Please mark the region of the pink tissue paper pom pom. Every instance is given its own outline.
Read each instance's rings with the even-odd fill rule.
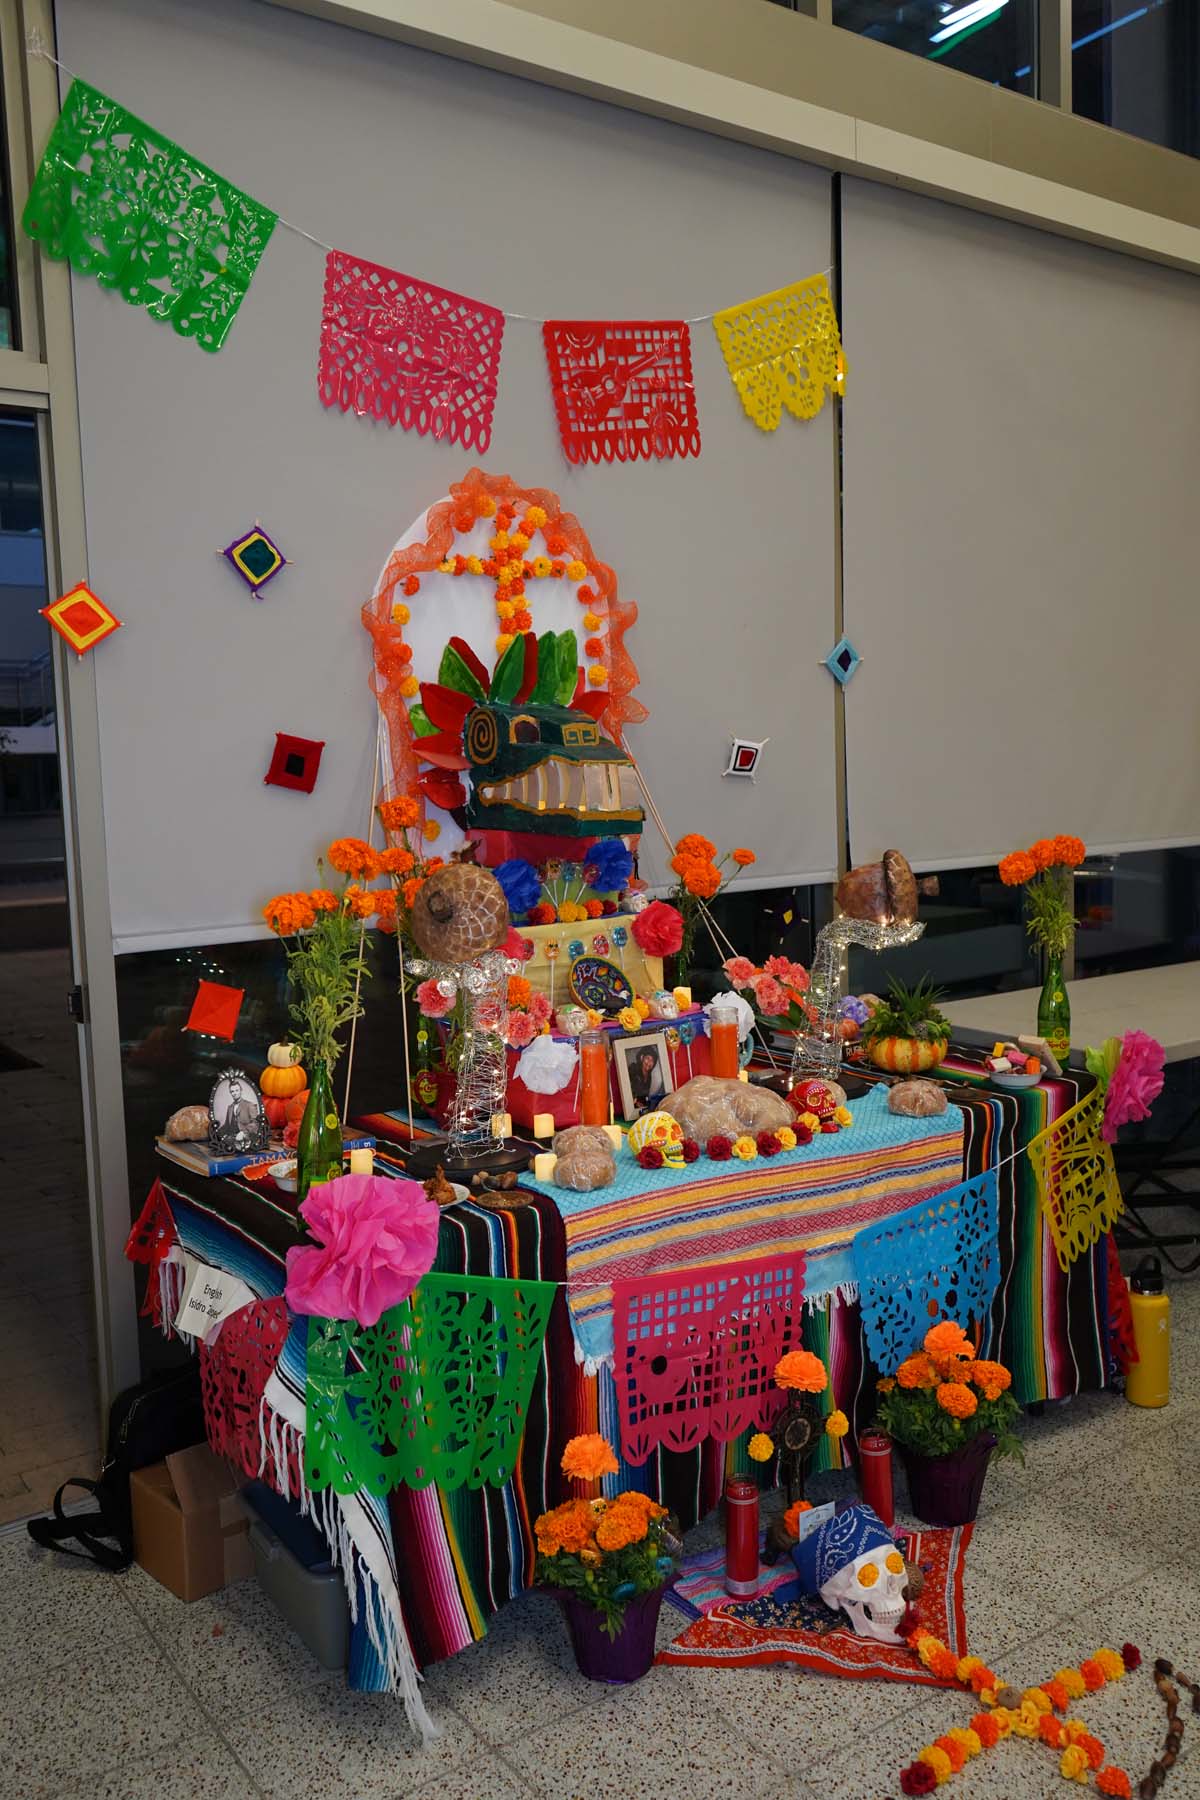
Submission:
[[[1124,1034],[1121,1055],[1107,1092],[1101,1136],[1108,1143],[1115,1142],[1119,1127],[1129,1122],[1143,1120],[1149,1117],[1152,1104],[1161,1092],[1164,1082],[1164,1050],[1159,1042],[1139,1029]]]
[[[440,1018],[446,1016],[454,1005],[454,997],[447,997],[439,991],[436,981],[428,979],[419,984],[416,990],[416,999],[420,1010],[430,1018]]]
[[[731,983],[736,987],[744,987],[750,984],[757,972],[756,967],[751,960],[743,956],[734,956],[724,961],[723,968]]]
[[[348,1175],[313,1187],[299,1209],[316,1244],[289,1249],[287,1256],[286,1300],[293,1312],[375,1325],[383,1313],[409,1296],[434,1263],[437,1247],[440,1211],[416,1181],[360,1175]]]

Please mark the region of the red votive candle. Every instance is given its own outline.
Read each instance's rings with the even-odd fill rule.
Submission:
[[[759,1489],[754,1479],[746,1475],[732,1475],[727,1480],[725,1491],[726,1511],[726,1556],[724,1586],[730,1594],[740,1596],[752,1595],[757,1592],[759,1573]]]
[[[890,1528],[894,1520],[893,1476],[892,1467],[892,1441],[886,1433],[878,1429],[871,1429],[858,1436],[858,1450],[860,1461],[860,1485],[863,1499],[869,1504],[884,1524]]]
[[[727,1006],[713,1006],[709,1012],[709,1025],[711,1068],[714,1077],[736,1079],[739,1071],[738,1009]]]
[[[593,1030],[582,1033],[579,1040],[580,1068],[580,1118],[583,1125],[600,1126],[608,1124],[610,1117],[609,1077],[606,1040],[603,1031]]]

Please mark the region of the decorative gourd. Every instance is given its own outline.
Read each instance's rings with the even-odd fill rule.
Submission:
[[[894,979],[890,982],[887,999],[880,1001],[862,1029],[862,1042],[871,1061],[879,1068],[906,1074],[916,1074],[936,1067],[946,1055],[952,1028],[937,1006],[940,994],[927,976],[910,989]]]
[[[271,1065],[263,1070],[259,1086],[264,1096],[271,1098],[281,1098],[286,1100],[306,1087],[307,1077],[304,1069],[297,1064],[289,1063],[286,1067],[278,1064]]]
[[[300,1063],[301,1057],[301,1052],[298,1046],[287,1043],[274,1043],[269,1047],[267,1059],[268,1065],[273,1068],[289,1068]]]
[[[298,1126],[303,1117],[309,1096],[309,1089],[306,1087],[285,1101],[285,1115],[289,1125],[294,1123]]]
[[[274,1132],[282,1131],[287,1121],[287,1100],[279,1097],[263,1097],[263,1109],[269,1125]]]
[[[947,1053],[948,1045],[944,1042],[890,1036],[873,1040],[868,1051],[873,1065],[885,1070],[911,1074],[927,1071],[939,1065]]]

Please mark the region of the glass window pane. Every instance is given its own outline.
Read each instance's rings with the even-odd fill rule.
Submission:
[[[21,348],[16,305],[13,247],[14,241],[11,182],[8,158],[7,122],[4,115],[3,102],[0,96],[0,348]]]
[[[1036,94],[1036,62],[1037,0],[898,0],[833,0],[834,24],[1008,89],[1030,95]]]
[[[1197,116],[1200,60],[1200,8],[1190,0],[1072,0],[1072,64],[1073,104],[1075,113],[1185,154],[1200,155],[1200,121]]]

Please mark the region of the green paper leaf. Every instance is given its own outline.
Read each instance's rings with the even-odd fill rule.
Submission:
[[[571,629],[558,634],[558,672],[555,694],[555,703],[568,708],[574,698],[578,677],[578,652],[576,635]]]
[[[548,631],[538,639],[538,675],[531,697],[534,703],[552,704],[558,687],[558,670],[559,662],[558,639],[554,632]]]
[[[489,697],[502,704],[510,704],[515,697],[520,687],[524,671],[525,643],[523,635],[517,634],[499,659],[492,677]]]
[[[1109,1037],[1099,1050],[1088,1047],[1085,1052],[1086,1066],[1102,1088],[1107,1089],[1113,1077],[1121,1055],[1121,1040],[1115,1037]]]
[[[420,737],[426,737],[436,735],[439,729],[429,718],[423,706],[418,702],[411,707],[408,712],[408,719],[415,736]]]
[[[100,283],[211,352],[219,350],[240,306],[277,221],[275,214],[200,162],[172,140],[78,78],[70,88],[33,181],[22,217],[23,228],[55,260],[68,260],[79,274],[95,276]]]
[[[447,644],[443,651],[438,674],[438,683],[479,701],[486,697],[482,685],[452,644]]]

